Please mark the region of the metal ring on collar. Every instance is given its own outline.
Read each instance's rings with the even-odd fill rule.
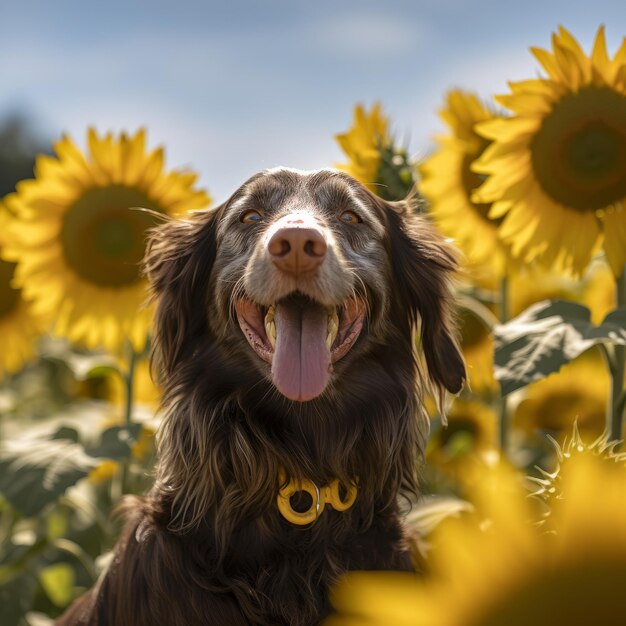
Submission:
[[[297,482],[291,479],[288,484],[280,489],[277,498],[277,502],[279,510],[283,517],[292,523],[298,525],[306,525],[316,520],[323,510],[324,505],[320,496],[320,491],[316,484],[305,478],[302,482]],[[312,503],[309,509],[303,512],[295,511],[291,505],[290,498],[299,491],[303,491],[309,494],[312,499]]]

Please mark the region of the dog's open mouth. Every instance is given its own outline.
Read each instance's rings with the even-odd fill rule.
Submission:
[[[263,307],[245,298],[236,299],[235,306],[239,324],[248,342],[258,355],[271,366],[272,381],[279,391],[289,399],[300,401],[311,400],[323,392],[330,378],[333,363],[344,357],[354,344],[362,330],[365,316],[365,303],[357,298],[347,300],[340,306],[326,307],[305,296],[295,293],[268,307]]]

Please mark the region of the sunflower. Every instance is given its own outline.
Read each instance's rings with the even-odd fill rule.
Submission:
[[[353,126],[346,132],[335,135],[336,140],[349,159],[348,163],[335,165],[336,167],[346,172],[361,182],[373,192],[387,200],[402,200],[408,196],[414,187],[414,167],[405,148],[397,147],[389,131],[389,119],[383,114],[380,103],[375,103],[368,113],[361,104],[355,105]]]
[[[433,467],[443,476],[452,478],[457,482],[461,482],[469,463],[476,461],[481,462],[497,449],[497,428],[498,418],[492,409],[487,405],[474,399],[468,400],[456,398],[447,414],[448,425],[432,431],[426,451],[426,461],[429,467]]]
[[[480,156],[491,143],[475,131],[476,124],[497,118],[496,114],[482,103],[475,94],[455,89],[448,93],[445,106],[440,110],[440,116],[450,129],[450,134],[437,139],[438,147],[435,153],[421,164],[420,171],[422,177],[420,189],[429,201],[432,214],[443,233],[453,238],[464,253],[470,266],[490,265],[499,277],[503,274],[505,267],[505,251],[498,237],[498,221],[488,218],[491,203],[478,203],[471,201],[472,194],[485,179],[471,169],[472,162]]]
[[[531,434],[537,431],[560,432],[570,430],[575,421],[582,431],[598,435],[603,432],[606,420],[606,407],[610,389],[610,378],[602,358],[597,351],[593,350],[582,355],[577,359],[563,366],[560,371],[528,386],[526,395],[516,408],[513,419],[513,425]]]
[[[553,37],[553,52],[533,48],[532,52],[547,72],[547,76],[510,84],[511,93],[495,99],[514,112],[513,117],[484,121],[477,126],[478,132],[492,143],[473,166],[476,172],[489,177],[473,196],[475,202],[494,203],[489,214],[492,219],[504,218],[499,234],[511,247],[513,255],[527,262],[537,258],[545,265],[554,266],[580,274],[602,244],[615,277],[621,276],[626,258],[626,69],[626,38],[612,60],[608,56],[603,27],[598,30],[591,56],[586,55],[572,35],[562,27]]]
[[[35,317],[32,313],[30,305],[24,297],[23,291],[14,287],[14,280],[16,264],[3,259],[3,252],[6,247],[6,231],[9,217],[5,208],[0,203],[0,344],[2,348],[0,352],[0,380],[7,374],[15,373],[21,369],[23,365],[35,356],[35,340],[42,333],[44,326],[41,320]]]
[[[88,153],[84,156],[69,137],[64,137],[54,145],[56,156],[38,156],[35,169],[36,179],[18,183],[17,192],[6,199],[16,218],[11,225],[11,244],[6,251],[17,264],[15,282],[32,302],[37,314],[54,319],[55,333],[92,348],[101,346],[117,353],[128,339],[137,352],[144,348],[152,312],[143,305],[148,285],[140,270],[148,230],[166,216],[176,215],[208,205],[209,198],[205,192],[195,189],[196,173],[164,170],[164,152],[162,147],[147,153],[145,132],[141,130],[132,138],[123,133],[118,138],[110,134],[101,137],[91,128],[88,132]]]
[[[478,499],[490,515],[481,523],[473,516],[448,517],[434,533],[431,554],[432,572],[426,580],[411,574],[362,572],[346,575],[331,599],[339,613],[326,620],[325,626],[370,626],[393,624],[397,626],[520,626],[530,624],[537,626],[604,624],[617,624],[623,612],[623,591],[626,581],[626,471],[623,465],[606,466],[597,459],[585,457],[578,460],[563,477],[563,489],[567,497],[555,502],[552,513],[554,532],[545,532],[545,528],[529,522],[534,516],[532,501],[508,476],[485,476]]]

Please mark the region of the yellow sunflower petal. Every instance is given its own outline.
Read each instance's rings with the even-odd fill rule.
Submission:
[[[8,374],[16,373],[30,360],[35,356],[35,342],[45,329],[46,325],[46,320],[35,315],[32,308],[23,291],[15,285],[16,264],[6,259],[4,242],[10,237],[9,224],[15,219],[8,212],[6,208],[0,202],[0,346],[0,381]]]
[[[516,140],[521,135],[530,135],[536,131],[540,125],[540,119],[533,117],[524,118],[522,117],[514,118],[497,118],[487,121],[479,123],[475,126],[476,132],[488,139],[508,142]]]
[[[585,54],[576,39],[564,27],[559,27],[559,34],[555,38],[555,55],[557,60],[562,66],[565,72],[569,71],[573,76],[576,86],[590,81],[591,77],[591,65],[590,60]]]
[[[531,113],[544,114],[550,112],[550,102],[544,94],[523,92],[518,92],[511,95],[495,96],[496,101],[516,113],[521,115]]]
[[[559,84],[566,83],[566,77],[563,73],[553,54],[541,48],[531,47],[530,50],[547,72],[550,77]]]
[[[607,212],[604,217],[604,246],[609,264],[615,276],[619,277],[622,275],[626,261],[626,247],[624,243],[626,240],[626,212],[622,204],[613,211]]]
[[[472,162],[481,156],[485,149],[489,150],[489,142],[474,130],[478,123],[494,119],[496,115],[482,104],[475,94],[453,89],[447,96],[446,105],[439,113],[450,129],[451,134],[438,139],[439,149],[419,166],[422,178],[420,189],[431,205],[431,211],[440,229],[448,236],[454,238],[457,244],[465,254],[470,264],[486,264],[500,274],[504,268],[505,252],[497,237],[497,223],[489,218],[490,206],[480,201],[476,202],[472,194],[482,181],[472,168]]]
[[[344,164],[336,164],[337,168],[345,171],[367,186],[370,190],[375,191],[375,184],[381,160],[380,150],[390,144],[389,129],[389,121],[382,111],[380,103],[375,103],[368,113],[362,105],[357,104],[354,109],[354,119],[353,126],[345,133],[335,135],[336,140],[343,151],[349,157],[349,162]]]
[[[599,28],[599,29],[594,42],[591,58],[593,66],[599,73],[601,77],[606,83],[610,83],[614,79],[611,75],[611,64],[608,53],[606,42],[604,25]]]

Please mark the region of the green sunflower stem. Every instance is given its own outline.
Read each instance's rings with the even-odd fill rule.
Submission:
[[[125,423],[128,427],[132,423],[134,380],[136,368],[137,355],[133,347],[129,343],[129,357],[128,368],[124,376],[125,388],[126,393],[125,400]],[[121,494],[128,493],[128,486],[130,470],[130,457],[122,463],[121,482]]]
[[[500,400],[499,425],[500,447],[502,454],[506,456],[508,448],[509,429],[508,418],[508,397],[503,395]],[[508,272],[505,273],[500,282],[500,320],[502,324],[506,323],[509,318],[509,285]]]
[[[137,355],[132,345],[129,350],[129,364],[127,372],[125,376],[126,403],[125,404],[125,421],[127,425],[132,424],[133,395],[134,387],[134,378],[136,366]]]
[[[611,394],[610,405],[607,412],[607,429],[610,434],[610,440],[621,440],[623,435],[624,393],[624,378],[626,362],[626,346],[622,345],[612,345],[613,357],[610,361],[609,367],[611,376]],[[617,308],[626,307],[626,266],[621,275],[616,281]]]

